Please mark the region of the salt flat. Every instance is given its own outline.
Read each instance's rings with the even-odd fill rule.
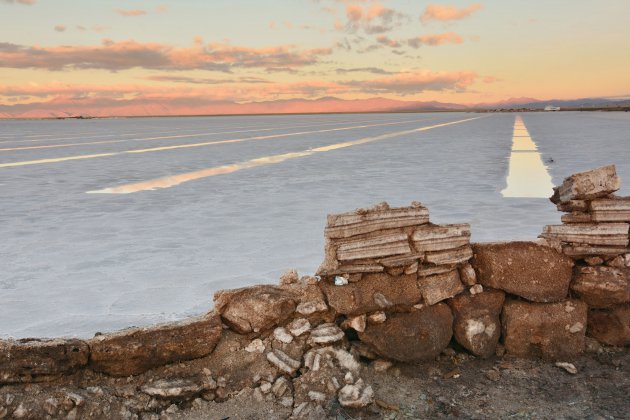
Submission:
[[[630,113],[521,113],[522,123],[516,123],[515,114],[482,114],[462,113],[156,118],[44,121],[0,121],[0,336],[91,336],[94,332],[175,319],[209,310],[214,290],[275,281],[286,268],[295,267],[302,273],[312,273],[321,261],[323,252],[323,229],[326,213],[345,211],[383,201],[398,206],[418,199],[429,207],[432,220],[439,223],[471,222],[474,241],[534,239],[545,225],[559,222],[560,215],[545,197],[504,197],[513,153],[522,165],[511,169],[519,184],[530,160],[557,185],[567,175],[614,162],[624,185],[621,194],[630,194]]]

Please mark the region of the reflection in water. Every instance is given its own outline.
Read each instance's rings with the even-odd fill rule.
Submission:
[[[275,155],[253,159],[245,162],[215,167],[187,173],[159,178],[151,180],[92,191],[87,193],[115,194],[125,194],[172,187],[187,182],[217,175],[227,174],[241,170],[264,165],[277,164],[287,160],[335,150],[372,142],[383,140],[437,128],[465,122],[477,119],[482,117],[475,117],[466,119],[401,131],[329,145],[297,152]]]
[[[514,127],[514,132],[512,150],[510,157],[509,172],[507,179],[507,187],[502,192],[503,197],[538,197],[545,198],[551,195],[553,186],[551,177],[543,161],[535,143],[529,135],[521,118],[517,115]]]

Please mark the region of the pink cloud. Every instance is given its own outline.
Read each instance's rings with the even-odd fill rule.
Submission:
[[[127,17],[132,16],[137,16],[146,15],[147,11],[140,9],[117,9],[115,10],[119,15]]]
[[[470,16],[473,13],[482,9],[482,4],[476,3],[465,8],[459,9],[457,7],[449,5],[438,5],[432,4],[428,5],[420,18],[420,20],[424,23],[431,21],[445,21],[460,20]]]
[[[408,45],[415,49],[419,48],[423,45],[438,46],[450,43],[453,44],[460,44],[464,41],[461,36],[453,32],[448,32],[440,34],[435,34],[419,36],[412,38],[407,41]]]
[[[36,3],[36,0],[0,0],[1,2],[9,4],[15,4],[15,3],[19,4],[28,5],[32,5]]]
[[[347,22],[345,27],[341,21],[335,22],[335,29],[339,30],[344,28],[350,32],[355,32],[362,29],[365,33],[372,34],[387,32],[400,25],[407,20],[407,16],[393,9],[388,8],[377,2],[373,3],[368,6],[365,1],[356,0],[346,2],[345,14]]]
[[[218,43],[205,45],[197,44],[191,48],[180,48],[168,45],[155,43],[140,43],[132,40],[117,42],[105,39],[101,45],[87,46],[31,47],[0,42],[0,67],[11,68],[41,68],[51,70],[84,69],[102,69],[116,71],[137,68],[168,70],[192,70],[196,69],[229,72],[234,68],[292,68],[315,64],[320,56],[332,54],[332,50],[328,48],[304,50],[299,50],[291,46],[279,46],[260,48],[250,48]]]
[[[54,26],[54,30],[58,32],[64,32],[66,30],[66,26],[61,24]]]
[[[384,35],[378,35],[376,39],[378,43],[394,48],[398,48],[401,46],[399,42],[388,37]]]

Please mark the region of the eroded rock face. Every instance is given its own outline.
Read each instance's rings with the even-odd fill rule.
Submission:
[[[432,306],[428,306],[416,311],[405,313],[390,313],[384,322],[377,324],[369,324],[364,332],[359,334],[360,339],[369,345],[371,349],[383,357],[405,362],[434,359],[448,344],[452,336],[453,316],[448,306],[442,302]]]
[[[215,309],[220,315],[223,321],[235,331],[242,334],[265,331],[274,327],[286,320],[294,313],[298,304],[298,295],[287,288],[269,285],[260,285],[251,287],[216,292],[214,297]]]
[[[126,376],[139,374],[152,368],[175,362],[189,360],[206,356],[211,353],[221,338],[222,327],[218,316],[212,313],[205,316],[191,318],[181,322],[168,324],[145,328],[134,328],[111,334],[99,335],[88,341],[91,351],[89,367],[93,370],[115,376]]]
[[[473,244],[474,255],[472,264],[477,274],[478,282],[484,286],[502,290],[509,293],[517,295],[534,302],[556,302],[564,299],[567,295],[572,274],[573,260],[551,248],[530,242],[511,242],[501,243]]]
[[[425,303],[429,305],[432,305],[461,293],[464,289],[457,270],[454,270],[448,273],[441,274],[425,277],[418,278],[418,286],[419,288]]]
[[[554,303],[535,303],[512,300],[507,300],[504,305],[501,319],[505,348],[508,353],[521,357],[542,357],[547,359],[558,360],[577,356],[583,351],[587,317],[587,305],[579,300],[570,300]]]
[[[74,339],[67,340],[63,339],[40,340],[36,339],[23,339],[21,340],[0,340],[0,385],[13,383],[46,381],[54,379],[63,374],[68,374],[87,365],[89,354],[89,348],[86,342]]]
[[[625,304],[613,308],[609,310],[590,310],[588,317],[588,335],[605,344],[619,346],[630,346],[630,304]]]
[[[576,270],[576,274],[570,289],[574,292],[592,308],[606,308],[625,303],[630,302],[630,270],[601,266],[594,267],[581,267]]]
[[[616,173],[616,169],[614,165],[609,165],[588,171],[574,174],[564,179],[563,183],[555,190],[555,195],[550,199],[555,203],[565,203],[574,200],[583,200],[604,197],[616,191],[620,188],[620,180]]]
[[[494,354],[501,334],[500,316],[505,298],[505,293],[497,290],[486,290],[480,293],[473,295],[467,293],[459,295],[449,300],[448,303],[453,312],[454,318],[453,326],[455,339],[461,345],[475,355],[486,358]]]
[[[340,286],[336,286],[330,282],[320,281],[320,285],[326,296],[329,304],[336,312],[346,315],[358,315],[370,312],[405,306],[411,306],[421,300],[421,293],[417,283],[415,274],[394,277],[384,273],[376,273],[372,274],[365,274],[360,282]]]

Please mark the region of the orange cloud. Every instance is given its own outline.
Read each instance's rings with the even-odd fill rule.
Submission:
[[[396,48],[400,47],[400,43],[398,41],[391,39],[388,37],[384,35],[378,35],[376,39],[378,43],[394,48]]]
[[[412,38],[407,41],[408,45],[415,49],[419,48],[423,45],[436,46],[443,45],[449,43],[456,44],[460,44],[464,41],[461,36],[453,32],[447,32],[440,34],[435,34],[419,36]]]
[[[364,5],[364,1],[355,1],[346,2],[345,10],[347,22],[345,28],[348,32],[355,32],[362,29],[365,33],[372,34],[388,32],[405,21],[407,16],[393,9],[385,7],[380,3],[376,2],[369,5]],[[335,24],[335,29],[339,30],[344,28],[344,24],[338,21]]]
[[[315,64],[320,56],[332,54],[332,50],[328,48],[304,50],[300,51],[291,46],[279,46],[260,48],[243,47],[217,43],[202,45],[198,44],[191,48],[179,48],[168,45],[155,43],[139,43],[132,40],[117,42],[110,40],[104,40],[102,45],[92,46],[29,47],[8,43],[0,43],[0,67],[11,68],[38,68],[52,70],[83,69],[102,69],[114,71],[136,68],[167,70],[190,70],[197,69],[229,72],[234,68],[240,67],[251,68],[255,67],[268,68],[291,68]]]
[[[457,7],[449,5],[438,5],[432,4],[428,5],[420,18],[420,20],[424,23],[431,21],[445,21],[460,20],[469,16],[473,13],[482,9],[482,4],[476,3],[465,8],[459,9]]]
[[[131,16],[137,16],[146,15],[147,11],[139,9],[117,9],[115,10],[119,15],[128,17]]]
[[[64,32],[66,30],[66,26],[61,24],[54,26],[54,30],[58,32]]]

